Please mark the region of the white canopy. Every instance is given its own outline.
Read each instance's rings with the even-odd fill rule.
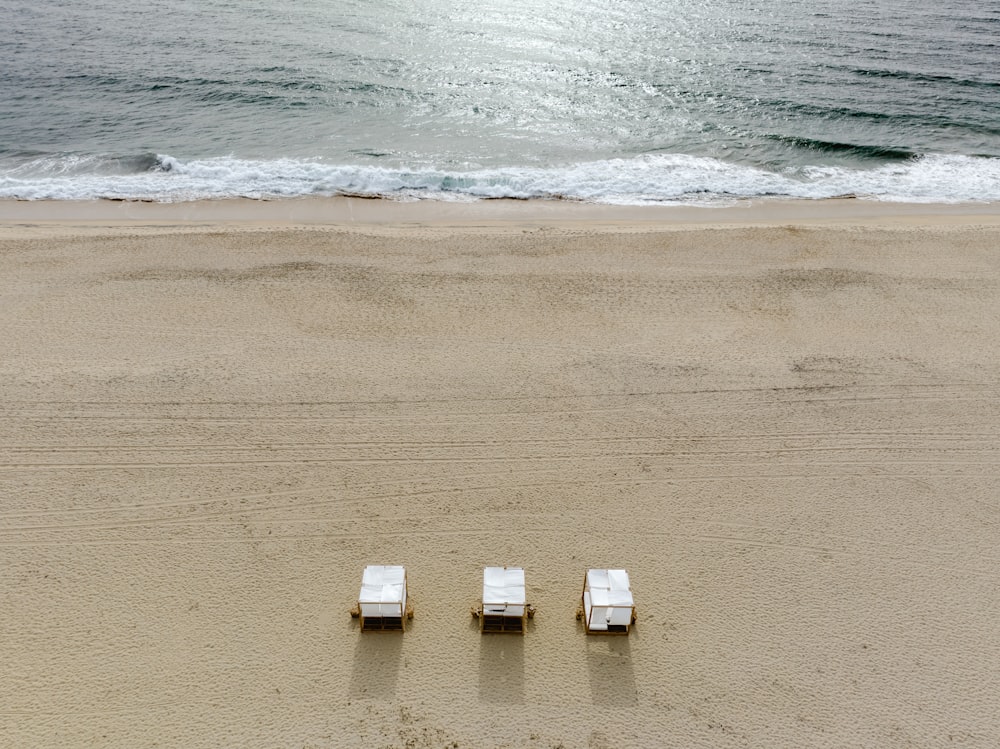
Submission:
[[[616,626],[628,626],[631,622],[634,603],[627,571],[622,569],[592,569],[587,571],[585,588],[583,596],[585,617],[588,629],[594,631],[607,630],[609,625]]]
[[[523,568],[513,567],[485,567],[483,577],[483,615],[488,616],[523,617],[525,613],[526,600],[525,585],[525,577]]]
[[[382,566],[370,565],[365,568],[359,598],[363,615],[367,617],[401,617],[405,609],[406,597],[406,586],[405,569],[401,566]]]
[[[517,604],[522,605],[526,604],[525,581],[524,568],[484,567],[483,600],[484,604]]]

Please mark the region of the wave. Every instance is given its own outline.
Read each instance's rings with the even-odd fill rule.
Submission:
[[[777,135],[764,135],[766,139],[790,145],[800,149],[822,153],[851,156],[857,158],[890,161],[902,161],[915,159],[920,155],[907,149],[884,146],[874,146],[840,142],[801,137]]]
[[[119,176],[127,177],[164,169],[162,157],[152,152],[123,155],[62,153],[55,154],[33,151],[21,151],[7,154],[6,164],[0,163],[0,185],[4,185],[6,179],[44,182],[50,179],[62,179],[79,178],[83,180],[93,177],[111,178]]]
[[[817,199],[847,196],[897,202],[1000,202],[1000,158],[954,155],[923,155],[867,168],[813,165],[777,171],[684,154],[657,154],[540,168],[517,167],[456,171],[427,168],[395,168],[292,159],[250,160],[227,157],[186,161],[165,155],[87,156],[64,154],[27,157],[0,166],[0,198],[30,200],[147,200],[165,202],[234,198],[275,199],[308,196],[360,196],[377,198],[455,200],[498,199],[557,199],[616,204],[682,203],[711,204],[766,197]],[[839,143],[818,146],[838,149]]]
[[[990,91],[1000,89],[1000,81],[951,76],[941,73],[931,73],[875,68],[847,68],[850,72],[860,77],[893,79],[921,84],[940,85],[952,88],[969,88]]]
[[[95,91],[100,94],[125,95],[142,97],[146,94],[181,96],[190,102],[276,106],[294,105],[302,99],[317,102],[336,99],[343,105],[389,101],[404,101],[420,98],[409,89],[352,79],[328,81],[316,75],[279,67],[254,68],[248,76],[212,77],[188,77],[136,71],[130,76],[84,73],[67,74],[62,80],[71,86]]]

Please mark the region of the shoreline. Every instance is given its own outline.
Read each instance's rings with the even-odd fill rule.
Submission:
[[[541,200],[487,200],[471,202],[425,201],[334,197],[273,200],[234,199],[167,203],[110,200],[88,201],[32,201],[0,200],[0,226],[88,227],[140,223],[167,226],[191,225],[302,226],[334,225],[495,227],[531,225],[582,225],[593,228],[644,230],[680,226],[799,224],[822,225],[1000,225],[1000,203],[935,204],[878,202],[852,198],[816,200],[754,200],[719,206],[624,206]]]

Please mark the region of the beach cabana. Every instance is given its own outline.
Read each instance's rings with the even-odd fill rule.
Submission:
[[[635,608],[627,571],[622,569],[589,569],[585,576],[582,597],[582,606],[578,613],[583,622],[587,634],[627,634],[635,620]]]
[[[360,627],[362,631],[404,631],[406,619],[412,618],[412,612],[407,601],[407,584],[405,568],[401,566],[383,566],[369,565],[364,570],[357,608],[351,613],[360,617]]]
[[[524,569],[519,567],[485,567],[483,574],[483,584],[482,605],[478,612],[481,632],[498,632],[525,633],[527,619],[533,612],[526,600]]]

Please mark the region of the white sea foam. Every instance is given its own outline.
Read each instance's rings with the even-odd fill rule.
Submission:
[[[1000,201],[1000,159],[960,156],[934,155],[867,169],[815,165],[781,173],[713,159],[679,154],[659,154],[546,168],[509,168],[457,171],[329,164],[319,161],[284,159],[266,161],[220,158],[187,161],[164,155],[146,161],[153,167],[123,174],[125,164],[144,163],[142,158],[131,159],[66,156],[38,158],[0,171],[0,198],[71,200],[107,199],[177,201],[243,197],[269,199],[305,196],[358,195],[404,199],[470,200],[486,198],[565,199],[618,204],[670,203],[711,203],[766,196],[815,199],[849,195],[878,200],[909,202]]]

